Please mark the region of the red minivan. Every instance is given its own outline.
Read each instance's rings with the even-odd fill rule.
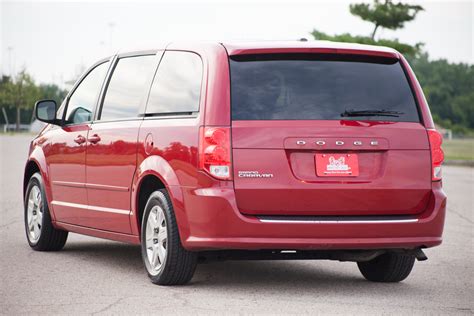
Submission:
[[[31,143],[24,176],[25,229],[28,243],[34,250],[50,251],[63,249],[69,232],[77,233],[140,245],[146,270],[153,283],[164,285],[188,283],[192,277],[198,262],[207,260],[244,259],[326,259],[356,262],[365,279],[381,282],[399,282],[409,275],[416,260],[427,259],[421,249],[440,245],[447,201],[441,183],[442,138],[435,129],[426,100],[412,70],[401,53],[388,48],[320,41],[296,42],[217,43],[172,43],[154,50],[121,53],[96,62],[76,83],[60,107],[52,100],[37,101],[35,112],[38,119],[49,124]]]

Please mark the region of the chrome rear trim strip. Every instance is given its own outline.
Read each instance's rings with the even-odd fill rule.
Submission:
[[[328,221],[322,220],[281,220],[263,219],[259,219],[260,222],[265,223],[269,223],[292,224],[369,224],[392,223],[411,223],[418,222],[418,219],[405,219],[383,220],[326,220]]]

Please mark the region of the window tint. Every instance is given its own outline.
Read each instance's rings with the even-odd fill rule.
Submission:
[[[156,59],[156,55],[148,55],[146,56],[127,57],[119,59],[107,88],[100,116],[100,120],[112,120],[116,119],[138,117],[140,106],[146,96],[146,84],[154,72]]]
[[[92,119],[93,112],[97,99],[99,93],[109,66],[109,62],[105,62],[95,67],[82,81],[70,97],[67,108],[65,119],[65,124],[76,124],[84,122],[91,121]]]
[[[202,62],[199,56],[194,53],[171,51],[165,52],[165,54],[160,64],[151,89],[146,111],[147,114],[171,113],[182,112],[195,112],[199,110],[199,104],[202,75]]]
[[[284,55],[257,55],[231,58],[230,63],[231,71],[232,119],[240,120],[341,120],[341,114],[347,111],[381,110],[401,112],[393,116],[368,115],[343,117],[347,119],[419,122],[416,104],[405,74],[398,60],[385,58],[306,54],[286,54]]]

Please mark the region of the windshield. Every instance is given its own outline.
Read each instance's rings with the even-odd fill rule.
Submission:
[[[232,120],[371,120],[419,122],[419,116],[413,94],[401,65],[397,59],[365,56],[317,54],[270,54],[266,55],[250,55],[234,56],[230,58],[232,112]]]

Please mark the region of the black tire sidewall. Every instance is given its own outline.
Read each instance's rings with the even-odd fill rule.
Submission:
[[[360,271],[367,280],[377,282],[398,282],[402,281],[408,277],[412,270],[415,262],[415,257],[412,255],[400,253],[387,253],[367,262],[357,262]]]

